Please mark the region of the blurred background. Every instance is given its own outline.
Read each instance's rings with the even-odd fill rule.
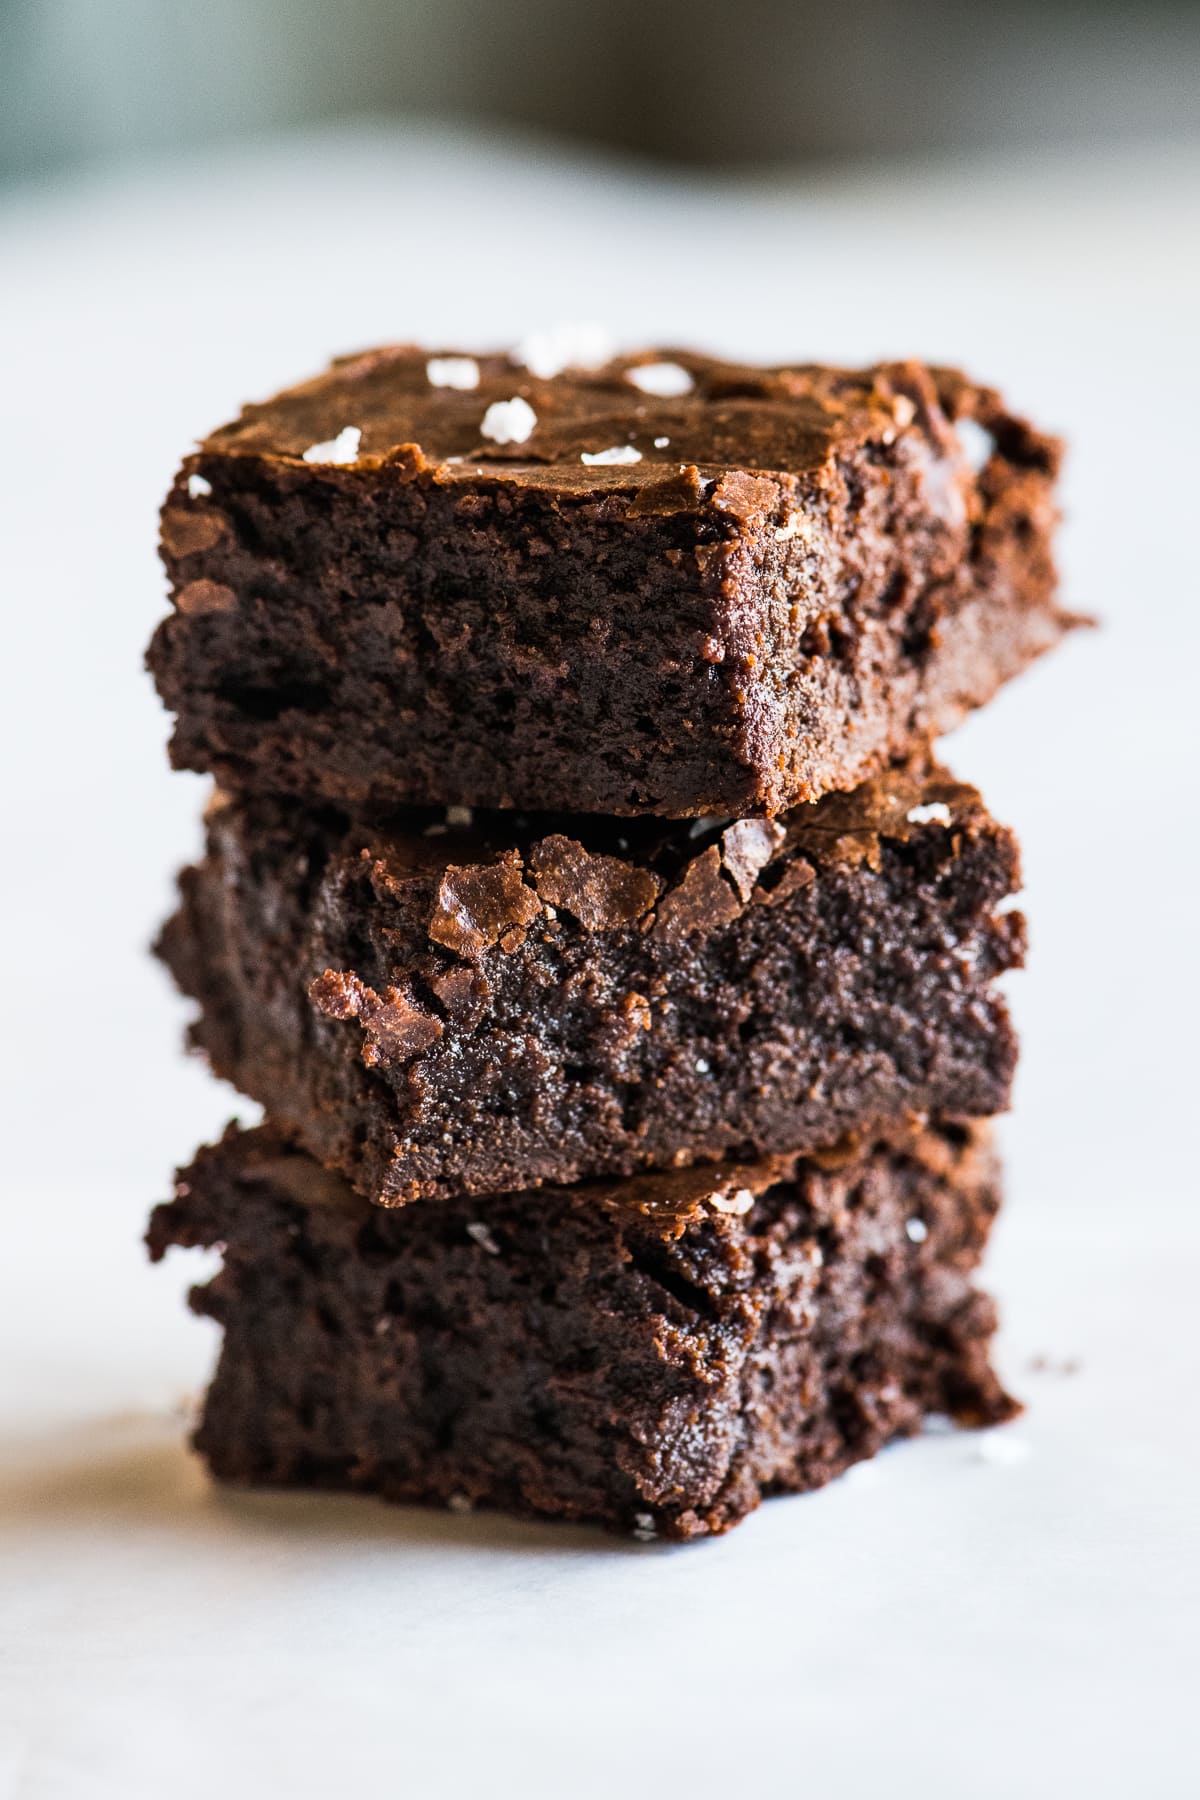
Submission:
[[[12,177],[100,157],[191,145],[333,118],[443,116],[526,126],[621,150],[703,165],[953,151],[968,146],[1084,144],[1194,127],[1200,11],[1192,0],[846,0],[834,5],[805,0],[578,0],[209,0],[197,7],[166,0],[2,0],[5,102],[0,119],[0,173]]]
[[[605,1797],[673,1783],[698,1800],[746,1789],[927,1797],[1193,1800],[1200,1788],[1193,1694],[1200,1574],[1195,1524],[1200,1217],[1191,1130],[1198,1068],[1200,836],[1195,832],[1200,598],[1193,525],[1200,474],[1200,8],[1166,1],[691,0],[0,0],[0,603],[3,607],[0,1092],[5,1104],[0,1356],[0,1796],[20,1800],[144,1800],[339,1793],[398,1768],[413,1794]],[[679,342],[754,359],[860,361],[913,354],[964,365],[1069,442],[1061,552],[1065,603],[1103,620],[1002,694],[944,747],[947,760],[1022,837],[1032,955],[1010,992],[1024,1047],[1013,1115],[1002,1122],[1009,1192],[986,1272],[1003,1312],[1002,1369],[1028,1406],[1020,1467],[988,1468],[954,1435],[886,1454],[877,1481],[766,1507],[727,1541],[680,1555],[629,1556],[579,1534],[330,1503],[215,1495],[184,1450],[180,1400],[206,1380],[215,1340],[183,1307],[188,1258],[148,1270],[139,1237],[175,1166],[246,1106],[180,1049],[187,1012],[147,953],[180,863],[197,851],[205,783],[167,770],[165,722],[141,663],[164,602],[156,513],[179,457],[238,406],[372,341],[502,347],[541,325],[600,321],[623,346]],[[711,1696],[711,1730],[685,1728]]]

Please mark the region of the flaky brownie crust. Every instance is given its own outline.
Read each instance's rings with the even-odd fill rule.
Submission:
[[[705,820],[694,825],[535,817],[411,814],[387,829],[272,801],[219,801],[209,817],[207,858],[182,876],[180,906],[159,947],[183,991],[201,1002],[193,1036],[213,1065],[318,1157],[383,1205],[458,1191],[498,1191],[725,1157],[810,1149],[884,1121],[937,1110],[985,1116],[1007,1105],[1016,1042],[994,978],[1022,960],[1025,927],[1019,913],[996,911],[1020,880],[1016,844],[970,789],[937,769],[890,774],[781,820]]]
[[[413,802],[679,816],[773,812],[853,785],[954,723],[1059,638],[1070,621],[1056,606],[1050,548],[1059,447],[961,375],[908,362],[850,371],[814,367],[746,368],[672,349],[541,380],[501,355],[477,358],[478,385],[465,392],[431,385],[427,352],[399,346],[345,359],[316,380],[245,412],[186,459],[163,511],[162,544],[175,610],[158,630],[148,658],[162,697],[177,716],[172,753],[177,766],[213,772],[227,789],[275,789],[368,815]],[[519,443],[499,443],[483,429],[491,407],[524,401],[536,423]],[[663,399],[634,384],[665,360],[687,389]]]
[[[180,1175],[175,1201],[154,1211],[148,1241],[156,1259],[172,1245],[221,1245],[223,1270],[191,1296],[194,1309],[221,1322],[225,1341],[195,1443],[221,1480],[360,1489],[389,1498],[585,1519],[644,1537],[687,1538],[726,1531],[768,1494],[813,1489],[937,1411],[967,1424],[996,1423],[1016,1411],[988,1365],[995,1311],[970,1282],[997,1205],[996,1172],[980,1129],[942,1123],[898,1140],[843,1147],[820,1158],[682,1171],[579,1191],[453,1200],[392,1214],[372,1208],[270,1130],[231,1132]]]

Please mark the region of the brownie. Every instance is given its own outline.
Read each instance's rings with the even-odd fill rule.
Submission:
[[[988,1366],[994,1307],[970,1282],[997,1205],[996,1173],[981,1128],[947,1124],[813,1158],[695,1168],[580,1189],[497,1196],[383,1213],[268,1129],[230,1133],[181,1174],[175,1200],[153,1212],[148,1241],[156,1260],[171,1246],[222,1246],[224,1268],[191,1296],[193,1308],[224,1326],[223,1348],[195,1441],[218,1478],[240,1482],[370,1490],[388,1498],[588,1519],[642,1537],[685,1538],[726,1531],[768,1494],[814,1488],[938,1412],[972,1425],[998,1422],[1016,1410]]]
[[[502,814],[406,814],[401,824],[365,827],[279,799],[221,799],[209,813],[207,858],[181,876],[182,904],[158,946],[182,990],[202,1004],[192,1035],[219,1073],[257,1101],[312,1154],[383,1205],[458,1191],[494,1192],[731,1156],[745,1158],[828,1145],[852,1130],[915,1113],[992,1114],[1008,1103],[1015,1039],[994,979],[1023,958],[1024,918],[998,909],[1019,880],[1016,840],[988,816],[977,793],[939,770],[895,771],[778,820],[625,821]]]
[[[907,361],[861,370],[743,367],[672,349],[541,377],[501,355],[462,359],[399,346],[344,359],[319,378],[245,411],[186,458],[162,514],[162,544],[175,610],[159,627],[148,657],[162,697],[177,716],[171,754],[177,767],[212,772],[227,790],[276,789],[368,817],[409,803],[673,816],[771,814],[854,785],[954,724],[1060,637],[1071,620],[1056,607],[1050,546],[1059,447],[961,375]]]

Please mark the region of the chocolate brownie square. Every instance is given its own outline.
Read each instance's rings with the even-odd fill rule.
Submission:
[[[1025,922],[1003,906],[1019,879],[1017,844],[971,790],[937,769],[893,772],[777,820],[624,821],[547,815],[408,813],[388,827],[273,799],[221,799],[209,816],[207,857],[181,877],[181,905],[159,945],[182,990],[201,1004],[193,1035],[217,1072],[264,1105],[269,1117],[371,1199],[393,1206],[420,1196],[519,1189],[705,1160],[812,1149],[889,1120],[936,1111],[985,1116],[1007,1105],[1016,1041],[995,978],[1022,960]]]
[[[1059,447],[962,375],[908,361],[852,371],[810,366],[749,368],[671,349],[546,375],[499,354],[469,359],[396,346],[349,358],[213,433],[184,463],[162,514],[162,546],[175,608],[156,633],[148,658],[163,699],[177,716],[171,754],[178,767],[212,772],[227,790],[279,790],[365,816],[409,803],[672,816],[772,814],[856,784],[953,725],[1059,638],[1071,621],[1055,604],[1051,542]]]
[[[972,1425],[998,1422],[1016,1411],[988,1365],[995,1312],[971,1282],[997,1203],[996,1176],[982,1129],[938,1123],[913,1134],[804,1159],[676,1171],[592,1188],[447,1201],[385,1213],[267,1129],[230,1133],[181,1173],[175,1199],[153,1213],[148,1240],[155,1259],[173,1245],[221,1245],[223,1270],[192,1295],[192,1306],[224,1326],[224,1343],[195,1443],[221,1480],[372,1491],[389,1499],[587,1519],[640,1537],[687,1538],[726,1531],[768,1494],[812,1489],[938,1412]]]

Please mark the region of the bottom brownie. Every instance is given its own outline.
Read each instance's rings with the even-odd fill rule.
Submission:
[[[538,1194],[449,1199],[391,1212],[372,1207],[270,1129],[230,1130],[180,1175],[175,1200],[154,1210],[147,1239],[155,1261],[171,1246],[223,1246],[223,1269],[190,1302],[225,1327],[224,1346],[194,1442],[222,1480],[368,1489],[386,1497],[588,1519],[644,1537],[685,1538],[727,1530],[769,1493],[813,1489],[938,1411],[967,1424],[997,1423],[1017,1411],[988,1365],[995,1309],[970,1283],[999,1200],[995,1165],[983,1127],[945,1123],[827,1155],[688,1169]]]

